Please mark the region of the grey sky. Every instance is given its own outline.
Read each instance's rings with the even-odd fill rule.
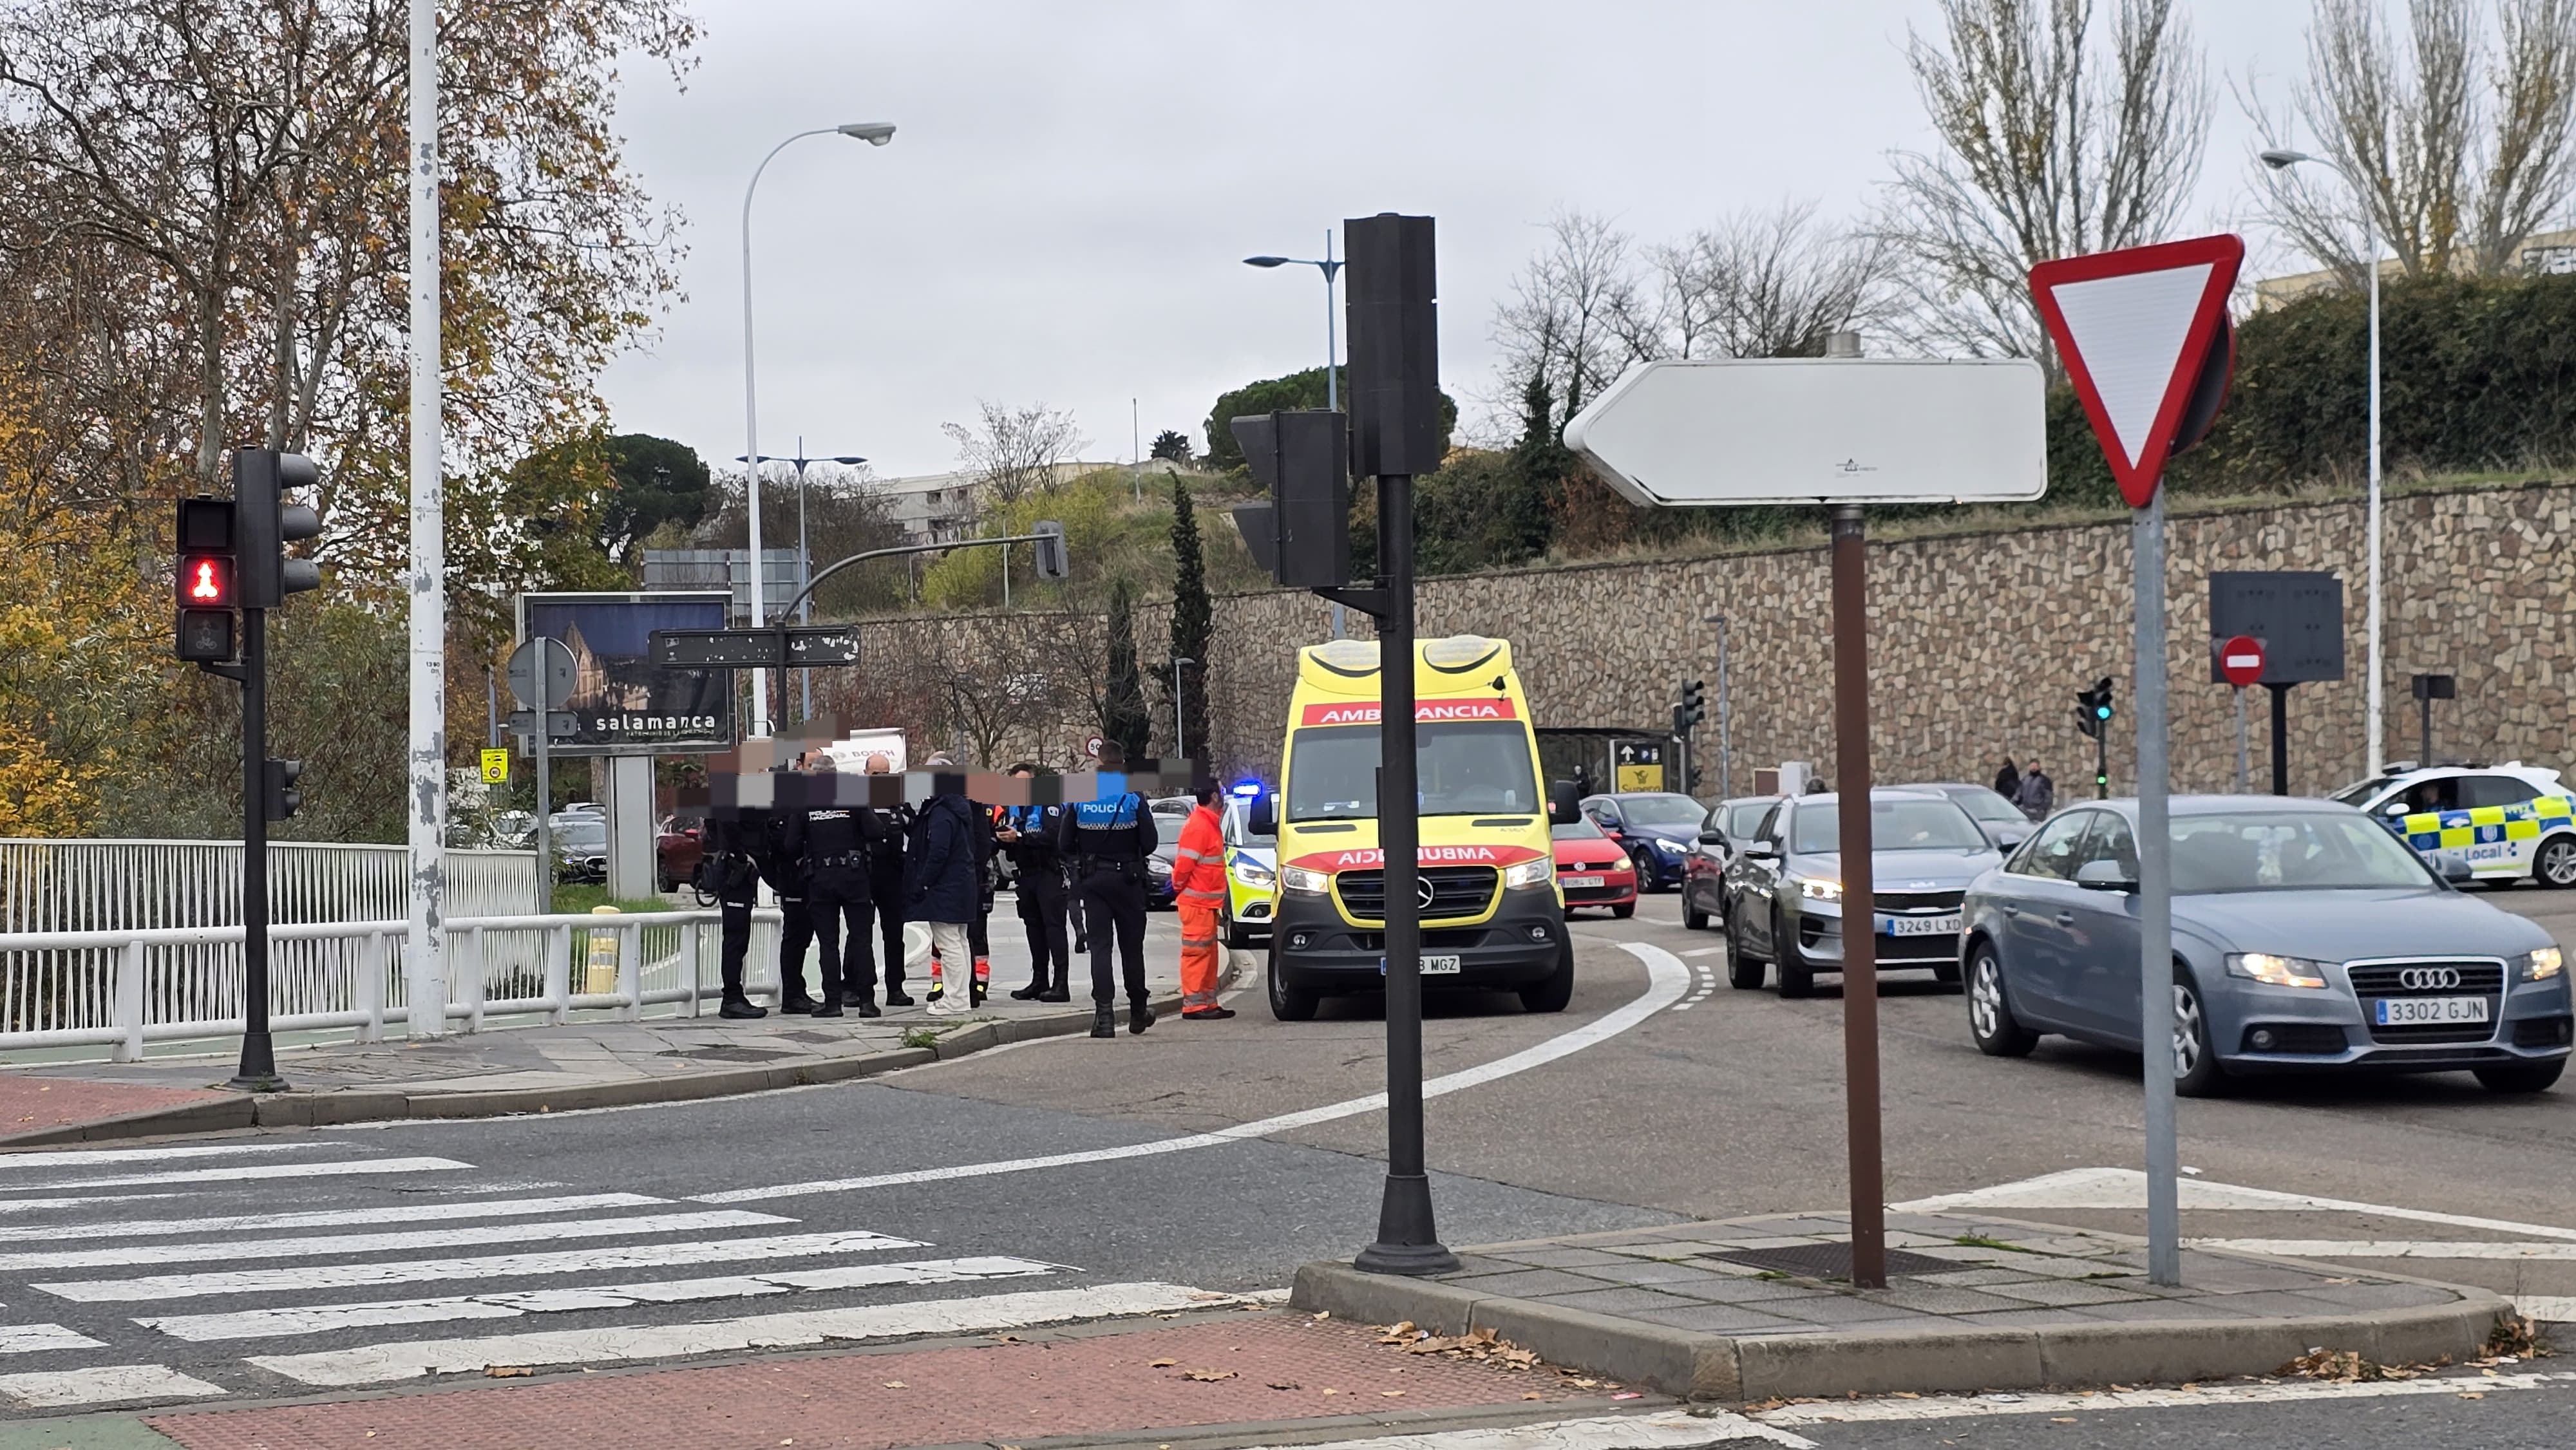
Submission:
[[[1193,438],[1220,390],[1323,360],[1323,287],[1313,268],[1260,272],[1238,261],[1253,252],[1314,256],[1339,218],[1391,209],[1439,218],[1443,370],[1453,394],[1490,385],[1492,308],[1560,206],[1605,213],[1642,238],[1671,237],[1734,209],[1812,196],[1833,216],[1860,213],[1887,172],[1886,151],[1931,145],[1902,57],[1906,25],[1932,22],[1931,0],[1562,0],[1036,3],[887,5],[849,0],[697,0],[708,31],[684,92],[649,65],[629,65],[623,116],[632,162],[654,194],[688,213],[684,289],[650,350],[617,363],[604,383],[618,429],[672,435],[717,460],[743,451],[739,230],[742,187],[763,152],[792,131],[854,120],[892,120],[901,134],[884,149],[829,135],[798,142],[769,167],[753,217],[763,451],[866,454],[885,475],[953,467],[942,421],[971,419],[978,399],[1073,409],[1099,459],[1130,455],[1129,398],[1140,399],[1143,437],[1170,426]],[[2308,7],[2297,0],[2198,0],[2190,14],[2219,84],[2200,218],[2217,224],[2245,208],[2248,132],[2225,83],[2257,73],[2276,97],[2299,68]]]

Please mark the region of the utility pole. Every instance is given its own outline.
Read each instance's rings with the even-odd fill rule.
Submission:
[[[415,1037],[443,1035],[448,997],[444,911],[446,806],[445,659],[440,172],[436,0],[409,0],[409,188],[409,417],[408,722],[407,751],[408,931],[404,961],[409,1005],[406,1034]]]

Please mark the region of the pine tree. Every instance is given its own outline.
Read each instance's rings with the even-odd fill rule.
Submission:
[[[1206,683],[1213,606],[1206,585],[1201,539],[1189,489],[1176,473],[1167,471],[1173,498],[1171,541],[1175,559],[1174,593],[1170,633],[1170,659],[1197,661],[1195,670],[1183,669],[1175,707],[1185,743],[1203,760],[1209,758]]]
[[[1150,719],[1139,673],[1131,588],[1123,578],[1114,583],[1107,621],[1106,691],[1103,698],[1101,727],[1104,738],[1119,743],[1132,765],[1146,758],[1150,748]]]

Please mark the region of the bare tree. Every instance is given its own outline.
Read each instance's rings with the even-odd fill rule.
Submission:
[[[1511,295],[1497,307],[1493,337],[1502,350],[1510,404],[1516,411],[1523,386],[1533,375],[1543,380],[1570,417],[1638,357],[1637,341],[1652,331],[1652,304],[1638,292],[1631,239],[1600,217],[1578,212],[1560,212],[1548,223],[1549,241],[1513,282]]]
[[[1898,312],[1894,249],[1874,231],[1818,222],[1815,202],[1786,201],[1768,212],[1742,211],[1675,244],[1652,248],[1659,297],[1654,334],[1631,341],[1639,355],[1649,357],[1776,357],[1821,355],[1828,333],[1886,322]]]
[[[2210,95],[2198,51],[2172,0],[2115,0],[2107,56],[2096,42],[2092,0],[1941,0],[1942,43],[1910,34],[1908,60],[1943,152],[1896,154],[1883,235],[1929,275],[1918,325],[1926,340],[1979,353],[2040,357],[2057,373],[2028,289],[2027,270],[2040,261],[2156,240],[2178,216],[2195,181],[2206,135]]]
[[[952,422],[942,424],[942,431],[958,445],[960,458],[986,502],[1008,505],[1056,481],[1059,465],[1074,459],[1089,441],[1080,434],[1071,412],[1054,410],[1039,402],[1020,408],[979,401],[980,418],[974,427]]]
[[[2498,0],[2493,62],[2469,0],[2409,0],[2405,64],[2378,0],[2317,0],[2309,34],[2309,71],[2286,114],[2269,110],[2249,90],[2244,101],[2266,148],[2288,148],[2293,115],[2314,138],[2313,145],[2349,182],[2299,166],[2261,174],[2266,214],[2294,244],[2356,287],[2364,280],[2356,213],[2364,204],[2402,273],[2421,276],[2465,268],[2489,274],[2510,270],[2524,241],[2562,209],[2576,178],[2576,0]],[[2483,67],[2487,84],[2482,95],[2475,79]]]

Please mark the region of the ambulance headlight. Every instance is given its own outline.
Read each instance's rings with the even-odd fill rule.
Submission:
[[[1550,858],[1543,857],[1508,866],[1502,873],[1504,887],[1522,889],[1549,886],[1553,876],[1553,862]]]
[[[1297,894],[1322,895],[1329,891],[1330,881],[1328,873],[1298,866],[1285,866],[1279,871],[1279,884],[1285,892]]]

